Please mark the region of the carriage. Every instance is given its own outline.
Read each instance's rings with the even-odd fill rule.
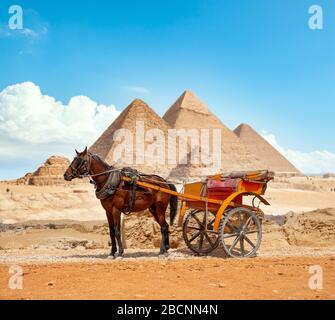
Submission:
[[[138,180],[137,184],[143,187],[159,191],[177,196],[181,201],[179,220],[183,227],[183,237],[189,249],[198,254],[208,254],[217,248],[221,243],[226,256],[235,258],[240,257],[251,257],[255,255],[260,246],[262,238],[262,222],[264,215],[263,211],[259,208],[260,202],[266,205],[270,205],[262,196],[264,195],[267,187],[267,183],[274,178],[274,173],[266,170],[249,172],[234,172],[227,174],[220,174],[212,176],[208,176],[205,180],[191,183],[185,183],[182,192],[178,192],[167,189],[145,182]],[[252,201],[247,205],[244,200],[247,197],[252,197]]]
[[[116,240],[118,244],[118,256],[122,257],[123,248],[120,230],[121,213],[139,212],[148,209],[160,225],[162,235],[160,254],[166,254],[169,248],[169,233],[165,215],[167,207],[170,203],[170,225],[172,225],[177,214],[178,200],[181,200],[180,215],[180,222],[183,226],[183,235],[186,245],[194,252],[198,254],[208,254],[218,247],[220,243],[228,257],[251,257],[255,255],[260,246],[262,237],[262,222],[264,214],[259,207],[260,203],[270,205],[263,197],[267,187],[267,183],[274,178],[274,173],[267,170],[236,172],[207,176],[205,180],[192,183],[185,183],[182,192],[178,192],[174,184],[157,175],[142,174],[131,168],[116,169],[108,164],[97,155],[91,153],[86,149],[82,152],[76,151],[76,156],[64,174],[64,179],[70,181],[75,178],[90,177],[90,182],[94,184],[96,196],[100,201],[106,212],[109,224],[112,247],[111,256],[115,255],[117,249]],[[253,196],[252,201],[246,204],[244,200],[248,196]],[[140,196],[135,197],[138,191]],[[260,201],[256,206],[256,200]]]

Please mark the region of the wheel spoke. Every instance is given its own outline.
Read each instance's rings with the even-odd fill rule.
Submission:
[[[227,221],[227,225],[233,229],[237,231],[240,231],[238,230],[240,229],[235,226],[229,221]]]
[[[249,217],[246,223],[244,224],[243,229],[244,230],[246,230],[248,227],[252,219],[252,217]]]
[[[251,231],[245,232],[245,234],[252,234],[260,232],[258,230],[255,230]]]
[[[201,224],[201,221],[195,216],[197,215],[193,215],[194,218],[197,222],[199,226],[203,228],[204,226],[202,222]]]
[[[239,233],[239,237],[238,235],[235,240],[233,242],[229,249],[229,252],[231,252],[231,250],[235,247],[239,240],[241,236]]]
[[[232,234],[227,234],[223,235],[223,238],[227,239],[226,238],[236,237],[240,235],[238,233],[234,233]]]
[[[240,238],[240,245],[241,255],[244,256],[244,239],[242,238]]]
[[[240,228],[241,229],[242,224],[241,213],[238,213],[239,229]]]
[[[189,238],[189,242],[191,242],[201,235],[201,231],[197,232],[195,235],[194,234],[190,240]]]
[[[214,245],[214,244],[206,232],[204,234],[207,240],[211,246],[212,248]]]
[[[205,211],[204,213],[203,220],[203,224],[204,226],[206,224],[206,220],[207,220],[206,217],[207,219],[207,215]]]
[[[187,229],[198,230],[200,231],[201,230],[203,229],[197,228],[199,227],[187,226]]]
[[[250,239],[249,239],[246,235],[244,239],[254,248],[255,248],[255,246]]]

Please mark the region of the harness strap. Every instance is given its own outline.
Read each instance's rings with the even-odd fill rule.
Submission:
[[[121,175],[120,171],[115,171],[110,173],[107,180],[105,184],[100,190],[96,190],[95,195],[96,193],[96,197],[100,200],[106,199],[107,198],[115,193],[117,188],[121,181]]]
[[[128,199],[128,205],[127,209],[122,213],[126,214],[130,214],[133,210],[135,205],[136,197],[137,182],[140,178],[140,173],[135,169],[128,167],[126,167],[121,170],[122,177],[123,176],[130,178],[129,185],[130,183],[130,193]]]

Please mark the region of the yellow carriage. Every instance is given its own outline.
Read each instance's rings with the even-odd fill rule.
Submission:
[[[136,182],[140,186],[167,193],[176,196],[181,200],[180,217],[180,221],[183,225],[183,235],[186,245],[194,252],[198,254],[207,254],[216,249],[221,242],[226,255],[230,257],[250,257],[255,255],[261,243],[262,235],[262,219],[264,215],[262,211],[259,207],[260,202],[266,205],[270,205],[262,196],[265,192],[267,187],[267,183],[274,178],[274,173],[267,170],[256,171],[234,172],[227,174],[220,174],[212,176],[208,176],[204,181],[184,184],[182,193],[166,189],[140,180]],[[253,198],[250,204],[244,204],[244,198],[251,195]],[[259,202],[257,206],[255,202],[258,198]],[[124,178],[127,182],[130,178]]]
[[[265,192],[269,181],[274,178],[274,172],[265,171],[245,172],[235,172],[225,175],[219,175],[207,177],[206,181],[185,184],[183,193],[187,197],[183,198],[180,213],[180,221],[183,221],[183,234],[185,242],[190,249],[199,254],[207,254],[214,250],[221,243],[227,256],[234,257],[249,257],[255,255],[261,243],[262,235],[262,230],[261,225],[264,214],[255,202],[258,198],[260,204],[270,205],[262,196]],[[244,203],[244,199],[247,195],[254,197],[249,205]]]

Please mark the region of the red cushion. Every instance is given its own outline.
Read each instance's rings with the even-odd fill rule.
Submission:
[[[242,180],[240,179],[228,179],[224,181],[216,180],[209,180],[207,183],[207,185],[209,193],[214,192],[231,193],[236,192],[240,181]]]

